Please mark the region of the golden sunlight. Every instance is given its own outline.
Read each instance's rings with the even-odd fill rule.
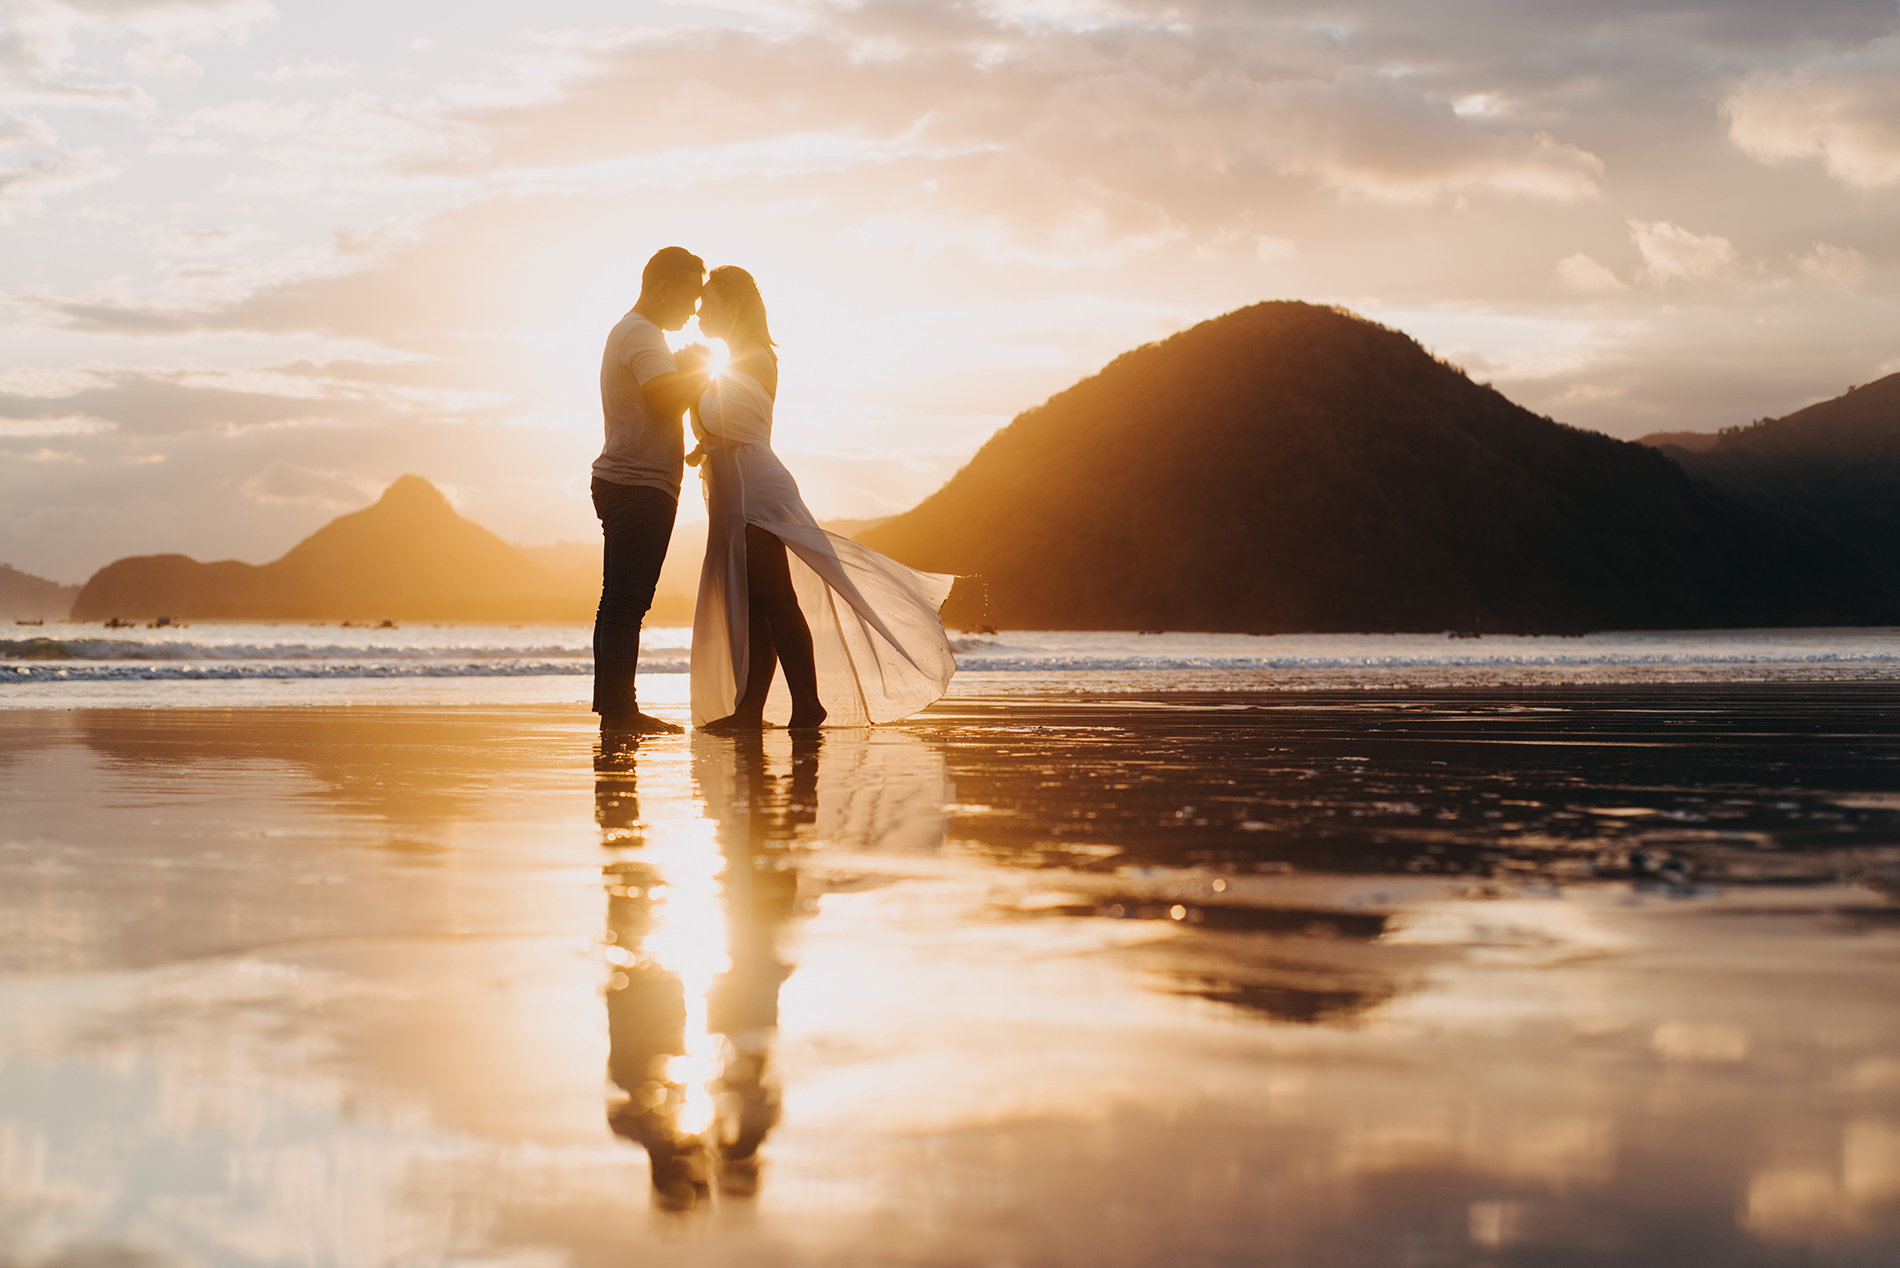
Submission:
[[[653,907],[654,928],[645,945],[655,964],[678,977],[685,1001],[684,1052],[670,1058],[666,1066],[666,1080],[681,1087],[683,1100],[675,1121],[680,1132],[696,1136],[713,1121],[713,1101],[709,1085],[719,1075],[718,1040],[708,1030],[707,998],[716,977],[729,969],[727,920],[718,885],[722,859],[709,822],[701,818],[694,826],[704,830],[672,841],[652,854],[667,882]]]
[[[665,1064],[665,1081],[680,1087],[682,1100],[674,1120],[678,1132],[695,1136],[711,1125],[714,1107],[710,1085],[719,1075],[719,1040],[708,1029],[707,998],[717,976],[729,969],[727,915],[718,886],[723,862],[710,820],[699,817],[678,826],[688,828],[648,847],[647,859],[666,881],[650,887],[652,928],[644,943],[645,958],[655,967],[678,978],[685,1008],[682,1052],[671,1056]]]
[[[730,361],[730,349],[723,340],[707,335],[700,329],[696,316],[680,333],[668,341],[675,349],[697,343],[707,348],[710,353],[709,366],[715,376],[722,375]]]

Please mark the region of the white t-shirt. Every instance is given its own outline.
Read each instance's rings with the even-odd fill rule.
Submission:
[[[682,485],[684,444],[682,419],[659,419],[651,411],[641,390],[644,383],[677,368],[662,331],[645,317],[631,310],[617,323],[607,338],[601,365],[600,380],[605,436],[603,450],[591,468],[594,476],[617,484],[658,488],[677,499]]]

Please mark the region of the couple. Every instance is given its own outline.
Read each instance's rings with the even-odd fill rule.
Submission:
[[[770,719],[797,728],[889,722],[919,710],[945,692],[956,666],[938,613],[954,578],[914,570],[819,527],[770,444],[779,365],[762,298],[751,274],[730,265],[706,273],[702,259],[680,247],[666,247],[646,263],[638,301],[607,337],[600,378],[606,439],[593,468],[592,497],[604,532],[603,583],[594,636],[594,705],[603,733],[677,733],[682,728],[639,711],[635,683],[641,623],[653,597],[675,520],[686,458],[682,417],[690,413],[709,518],[708,541],[695,612],[691,666],[692,722],[710,732],[757,731]],[[701,332],[728,345],[728,365],[717,373],[697,344],[673,355],[664,336],[697,315]]]

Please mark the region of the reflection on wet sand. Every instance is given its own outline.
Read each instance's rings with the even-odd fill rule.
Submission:
[[[0,716],[0,1265],[530,1264],[1277,1265],[1666,1268],[1687,1264],[1885,1268],[1900,1236],[1900,916],[1877,883],[1900,858],[1900,688],[1836,692],[1520,693],[951,703],[900,728],[735,741],[669,737],[588,758],[595,734],[580,711],[348,711]]]
[[[606,741],[596,760],[596,813],[604,845],[618,856],[605,865],[608,961],[614,966],[605,997],[610,1036],[609,1079],[625,1096],[609,1103],[606,1120],[616,1133],[645,1147],[656,1199],[664,1208],[683,1212],[708,1198],[715,1179],[722,1195],[749,1198],[760,1184],[759,1148],[780,1114],[779,1093],[770,1055],[778,1023],[779,988],[792,970],[781,958],[781,931],[798,906],[798,876],[791,853],[800,829],[817,819],[820,736],[794,737],[787,772],[775,775],[762,736],[692,738],[694,789],[716,827],[717,874],[710,849],[671,852],[664,864],[647,855],[638,817],[638,746],[633,741]]]
[[[673,1212],[695,1209],[717,1192],[732,1199],[757,1193],[763,1172],[758,1150],[781,1114],[779,1081],[773,1063],[781,987],[793,971],[784,946],[788,924],[829,886],[862,884],[862,878],[834,874],[801,884],[800,858],[822,849],[875,850],[883,857],[931,856],[940,848],[952,792],[939,751],[900,732],[832,731],[644,741],[644,756],[658,766],[676,762],[680,745],[687,747],[692,796],[711,838],[675,822],[652,833],[640,814],[641,741],[604,741],[595,751],[595,818],[609,859],[602,868],[607,901],[609,1080],[620,1093],[608,1102],[607,1121],[615,1133],[644,1147],[657,1204]]]

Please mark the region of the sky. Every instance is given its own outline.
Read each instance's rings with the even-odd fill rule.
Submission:
[[[901,2],[540,0],[535,4],[256,0],[0,0],[0,561],[68,583],[131,553],[267,561],[409,471],[436,482],[462,513],[520,545],[594,538],[587,466],[600,446],[599,351],[653,249],[676,243],[758,277],[783,355],[776,443],[821,518],[890,515],[933,491],[1011,418],[1134,347],[1261,299],[1331,302],[1400,329],[1538,413],[1619,436],[1720,427],[1783,413],[1900,369],[1900,9],[1893,0],[1278,0]],[[681,517],[704,517],[690,473]]]

